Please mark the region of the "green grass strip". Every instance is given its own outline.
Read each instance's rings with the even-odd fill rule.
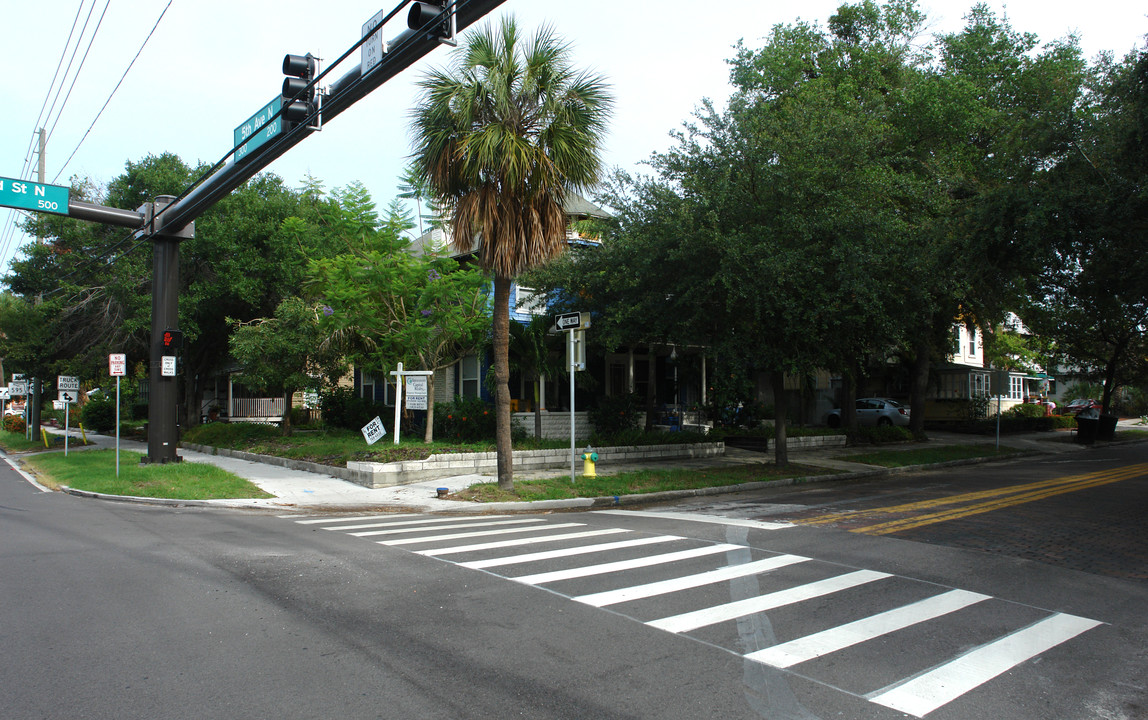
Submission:
[[[483,502],[504,502],[603,497],[652,493],[666,491],[728,486],[754,482],[820,475],[834,472],[820,468],[791,464],[782,469],[770,464],[757,464],[713,468],[704,470],[676,468],[672,469],[636,471],[588,478],[577,477],[572,485],[568,476],[526,480],[515,480],[513,492],[506,492],[498,489],[497,483],[483,483],[474,485],[450,497],[456,499]]]
[[[24,461],[45,485],[54,486],[65,485],[76,489],[106,494],[156,498],[195,500],[268,498],[273,497],[252,483],[229,472],[212,465],[188,462],[164,464],[139,465],[141,453],[120,451],[120,477],[115,476],[115,450],[85,450],[64,455],[60,452],[46,453],[25,457]]]
[[[972,458],[993,457],[1008,457],[1021,453],[1019,449],[1003,446],[998,449],[992,445],[982,444],[973,444],[969,445],[957,445],[907,450],[886,450],[839,457],[837,459],[852,462],[888,467],[901,467],[917,465],[925,465]]]

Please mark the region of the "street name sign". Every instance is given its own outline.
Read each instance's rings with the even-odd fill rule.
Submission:
[[[69,215],[69,188],[4,177],[0,177],[0,206],[18,208],[64,215]]]
[[[360,430],[369,446],[373,444],[386,435],[386,431],[381,421],[380,417],[377,416]]]
[[[121,377],[126,376],[126,354],[115,353],[117,354],[109,354],[109,374],[113,377]]]
[[[60,391],[68,391],[79,392],[79,379],[75,376],[67,376],[59,375],[57,381],[57,389]]]
[[[361,52],[361,75],[365,75],[382,61],[382,57],[388,50],[388,43],[383,39],[381,27],[385,15],[384,11],[380,11],[362,25],[361,37],[366,37],[370,34],[369,38],[360,46]]]
[[[255,150],[281,133],[283,129],[283,121],[282,117],[271,118],[281,111],[282,105],[282,96],[277,96],[242,124],[234,129],[234,145],[236,149],[234,155],[234,161],[238,163],[245,159]]]
[[[556,315],[554,329],[557,331],[564,331],[590,328],[590,313],[574,312]]]

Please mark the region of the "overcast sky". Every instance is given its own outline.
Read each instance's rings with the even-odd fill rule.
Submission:
[[[28,153],[37,126],[51,130],[46,155],[46,182],[67,186],[74,175],[105,183],[122,172],[126,162],[169,151],[190,163],[213,163],[230,150],[233,129],[278,94],[283,54],[312,52],[330,62],[358,40],[362,24],[378,11],[395,7],[359,0],[2,0],[0,39],[8,69],[0,131],[0,176],[35,178],[36,162]],[[613,0],[507,0],[491,16],[514,13],[526,29],[548,22],[573,44],[575,64],[602,72],[612,84],[618,103],[605,151],[608,165],[641,172],[640,162],[669,145],[668,133],[681,125],[705,96],[721,103],[728,96],[728,59],[739,39],[756,48],[774,25],[802,19],[824,23],[841,0],[749,0],[737,4],[670,0],[624,3]],[[309,173],[331,189],[361,180],[382,209],[396,193],[397,178],[410,151],[407,121],[415,97],[414,83],[426,67],[445,63],[445,47],[383,86],[268,167],[294,187]],[[998,13],[1006,12],[1015,30],[1035,33],[1045,43],[1076,32],[1089,59],[1106,49],[1120,56],[1143,44],[1148,30],[1148,9],[1142,0],[1017,0],[989,3]],[[934,32],[959,31],[971,2],[925,0],[922,4]],[[25,238],[10,232],[13,213],[0,208],[0,267],[6,273],[7,263]],[[86,139],[81,140],[166,6],[166,14]],[[89,11],[91,16],[69,71],[63,75]],[[63,92],[51,89],[62,55]],[[383,34],[391,38],[401,30],[397,17]],[[87,56],[74,87],[71,82],[85,52]],[[330,77],[341,77],[349,67],[336,69]],[[72,42],[66,42],[78,15]]]

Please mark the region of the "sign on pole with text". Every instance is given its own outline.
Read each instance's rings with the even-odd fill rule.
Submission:
[[[428,385],[427,376],[423,375],[409,375],[405,377],[406,383],[406,407],[410,410],[428,410]]]
[[[60,391],[79,391],[79,379],[75,376],[67,376],[59,375],[57,381],[57,389]]]
[[[0,206],[10,207],[64,215],[69,215],[69,188],[4,177],[0,177]]]
[[[122,377],[126,376],[126,354],[109,354],[109,374],[113,377]]]
[[[176,356],[161,356],[161,377],[175,377],[177,373],[177,369]]]

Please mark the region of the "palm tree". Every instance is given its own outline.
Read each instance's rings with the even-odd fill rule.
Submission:
[[[419,83],[422,94],[414,113],[414,162],[449,220],[454,248],[459,252],[475,252],[480,265],[494,280],[493,334],[498,482],[503,489],[513,489],[510,423],[508,344],[510,289],[514,277],[553,258],[564,249],[567,223],[564,204],[567,193],[583,191],[597,182],[602,168],[601,145],[613,101],[603,77],[571,68],[570,47],[545,26],[524,40],[513,17],[503,18],[497,29],[490,23],[470,35],[453,53],[450,68],[430,71]]]

